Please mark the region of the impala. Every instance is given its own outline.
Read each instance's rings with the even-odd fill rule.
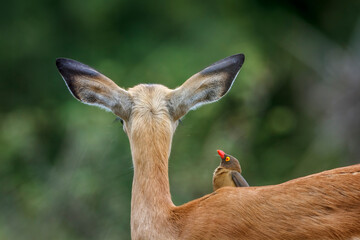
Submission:
[[[107,77],[88,66],[74,60],[62,58],[57,59],[56,64],[72,95],[81,102],[102,107],[112,112],[124,121],[124,130],[128,136],[131,148],[134,171],[131,206],[131,239],[357,239],[360,235],[360,164],[331,170],[289,181],[278,185],[259,187],[237,188],[226,187],[180,206],[175,206],[172,201],[169,187],[168,170],[168,160],[171,149],[172,138],[180,118],[200,105],[217,101],[229,91],[244,61],[244,54],[238,54],[216,62],[188,79],[179,87],[173,90],[158,84],[141,84],[127,90],[120,87]]]

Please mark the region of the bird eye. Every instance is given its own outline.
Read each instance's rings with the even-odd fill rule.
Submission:
[[[225,161],[230,161],[230,158],[228,157],[226,157]]]

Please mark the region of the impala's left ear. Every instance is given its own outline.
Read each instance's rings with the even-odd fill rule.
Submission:
[[[75,98],[84,103],[97,106],[111,111],[122,119],[126,120],[130,117],[132,103],[132,99],[129,93],[125,89],[121,88],[111,80],[91,67],[77,61],[71,59],[61,58],[56,59],[56,65],[70,91]]]
[[[194,75],[179,87],[171,92],[168,97],[168,106],[170,114],[175,121],[185,115],[190,110],[194,109],[204,104],[210,103],[218,100],[226,94],[230,89],[243,63],[245,58],[243,54],[237,54],[218,61]]]

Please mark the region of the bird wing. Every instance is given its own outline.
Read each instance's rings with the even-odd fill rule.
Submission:
[[[249,187],[249,185],[245,179],[240,173],[236,171],[232,171],[231,174],[232,179],[234,182],[237,188],[238,187]]]

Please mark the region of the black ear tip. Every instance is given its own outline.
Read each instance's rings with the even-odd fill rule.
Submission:
[[[245,59],[245,58],[244,54],[240,53],[240,54],[233,55],[218,61],[214,63],[200,72],[200,73],[205,75],[208,74],[212,74],[219,71],[224,71],[229,73],[232,75],[236,76],[236,75],[242,66]]]
[[[63,62],[64,59],[62,58],[57,58],[56,61],[56,66],[59,68],[60,67],[62,62]]]
[[[236,62],[241,65],[244,63],[245,59],[245,55],[243,53],[239,53],[241,54],[237,54],[230,57],[234,57],[232,58],[236,59]]]
[[[67,66],[68,65],[72,63],[70,62],[75,62],[75,61],[70,59],[64,58],[57,58],[56,61],[56,65],[58,69],[60,69]]]
[[[241,62],[244,62],[245,60],[245,56],[242,52],[240,55],[239,53],[239,57],[241,60]]]
[[[58,69],[62,75],[67,74],[77,75],[81,75],[96,76],[100,74],[100,73],[88,66],[82,63],[72,59],[66,58],[57,58],[56,61],[56,65]]]

